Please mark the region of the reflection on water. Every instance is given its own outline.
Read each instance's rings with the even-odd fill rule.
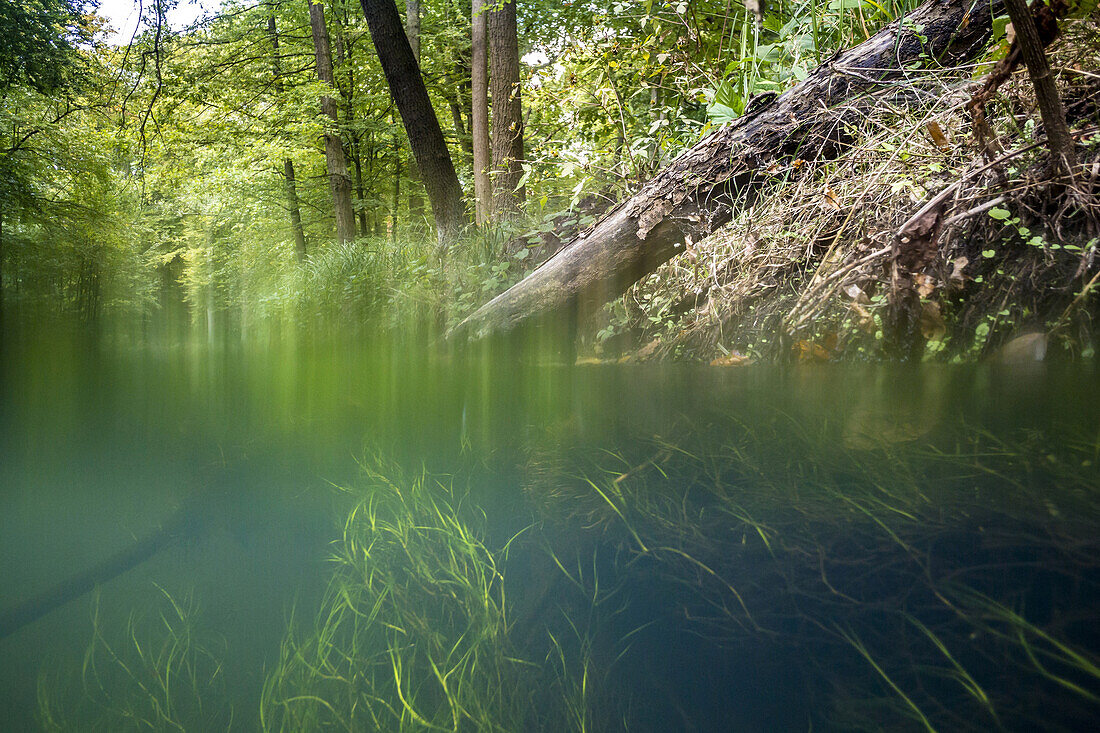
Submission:
[[[1100,385],[1093,365],[944,368],[711,368],[680,366],[564,366],[510,352],[457,355],[404,351],[392,344],[272,343],[225,349],[176,346],[100,350],[57,340],[5,355],[0,420],[0,660],[0,717],[19,729],[38,726],[80,729],[183,725],[186,729],[632,729],[1077,728],[1100,712],[1097,497]]]

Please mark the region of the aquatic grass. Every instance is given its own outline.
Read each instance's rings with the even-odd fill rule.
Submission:
[[[997,728],[1002,727],[990,697],[981,685],[963,665],[959,663],[941,638],[918,619],[910,615],[906,615],[908,621],[923,633],[950,664],[950,668],[946,671],[945,676],[958,682],[971,697],[980,703],[993,720]]]
[[[228,694],[222,662],[225,652],[225,641],[204,631],[197,604],[189,595],[178,599],[157,585],[160,601],[154,612],[144,614],[130,613],[121,634],[101,615],[98,595],[93,608],[93,637],[79,670],[62,670],[40,677],[38,687],[39,723],[49,731],[194,730],[226,730],[233,726],[234,710]]]
[[[966,586],[952,586],[947,593],[964,607],[963,616],[988,633],[1017,646],[1042,677],[1094,704],[1100,705],[1100,660],[1078,649],[1031,622],[1008,606]],[[1060,674],[1048,668],[1051,663],[1066,671]],[[1068,675],[1075,675],[1079,681],[1071,680]],[[1090,684],[1096,691],[1087,689]]]
[[[838,626],[836,630],[859,654],[873,669],[878,676],[903,700],[908,710],[916,720],[920,722],[924,729],[931,733],[935,733],[936,729],[922,710],[891,677],[876,660],[856,633],[850,629],[845,629]]]
[[[307,628],[295,628],[284,642],[281,659],[265,684],[262,706],[264,730],[298,730],[331,727],[348,730],[524,730],[559,721],[561,731],[571,729],[568,720],[586,725],[583,696],[587,688],[571,689],[561,682],[562,671],[551,680],[543,666],[526,659],[524,647],[511,638],[513,622],[503,569],[516,535],[496,549],[488,544],[485,514],[453,480],[421,473],[411,476],[393,465],[364,462],[362,484],[342,490],[356,500],[332,553],[334,576],[315,620]],[[559,659],[559,667],[572,665]]]
[[[671,607],[634,608],[634,624],[617,629],[621,639],[632,633],[640,611],[653,621],[673,615],[696,636],[731,647],[762,638],[801,644],[808,661],[819,668],[835,717],[830,724],[860,728],[914,720],[924,728],[961,730],[1042,721],[1041,706],[1061,706],[1068,721],[1095,704],[1097,662],[1078,646],[1089,638],[1084,626],[1052,625],[1060,614],[1096,611],[1082,605],[1100,578],[1096,493],[1099,488],[1092,437],[993,434],[962,425],[921,440],[887,435],[876,444],[841,449],[843,421],[809,426],[777,411],[770,420],[717,420],[686,427],[675,440],[664,434],[644,443],[600,448],[587,457],[571,447],[575,466],[558,474],[558,484],[535,504],[549,526],[569,526],[572,516],[612,560],[603,582],[632,589],[618,601],[629,608],[632,596],[673,599]],[[1025,621],[1008,600],[1037,594],[1051,619],[1042,624]],[[865,670],[868,661],[894,697],[894,704],[867,688]],[[991,600],[960,602],[957,586]],[[574,586],[583,581],[562,562],[558,567]],[[1006,680],[1003,669],[1008,659],[1017,676]],[[838,654],[843,647],[855,652],[854,659]],[[1061,581],[1080,577],[1076,586]]]

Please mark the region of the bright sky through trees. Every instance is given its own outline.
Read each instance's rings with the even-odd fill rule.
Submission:
[[[108,38],[109,43],[119,45],[128,43],[133,35],[140,15],[139,4],[143,7],[149,6],[155,0],[100,0],[98,14],[108,19],[114,31]],[[167,15],[170,25],[177,29],[185,27],[204,15],[213,13],[221,6],[221,0],[181,0]]]

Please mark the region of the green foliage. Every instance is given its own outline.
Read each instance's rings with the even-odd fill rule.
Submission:
[[[89,14],[90,0],[18,0],[0,5],[0,46],[5,50],[0,57],[0,94],[15,86],[25,86],[43,93],[57,92],[73,81],[72,72],[80,67],[77,48],[90,40],[93,25]]]

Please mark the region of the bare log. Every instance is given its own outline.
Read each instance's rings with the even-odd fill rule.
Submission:
[[[791,174],[794,161],[836,157],[852,143],[851,136],[859,117],[855,101],[900,80],[919,65],[955,64],[980,54],[991,36],[992,19],[1003,12],[1003,0],[931,0],[888,26],[867,41],[826,61],[804,80],[768,104],[711,133],[650,180],[639,192],[614,208],[597,223],[515,286],[488,302],[455,327],[450,339],[474,339],[511,332],[521,324],[559,318],[562,312],[581,319],[674,256],[686,239],[698,241],[732,219],[734,213],[752,204],[764,183]]]

